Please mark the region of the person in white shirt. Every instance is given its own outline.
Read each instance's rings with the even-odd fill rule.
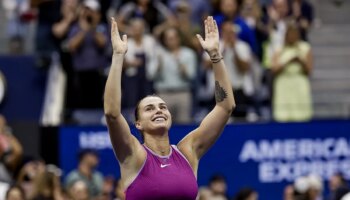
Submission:
[[[196,55],[194,51],[189,48],[182,46],[179,35],[179,31],[175,28],[171,28],[164,31],[161,36],[161,41],[164,48],[160,48],[159,55],[158,53],[159,65],[155,68],[151,69],[149,72],[150,77],[153,77],[154,81],[154,86],[157,94],[165,101],[166,101],[169,109],[173,115],[173,119],[175,123],[183,124],[190,122],[192,99],[191,89],[196,70]]]
[[[128,42],[128,50],[125,56],[125,62],[122,82],[124,103],[123,107],[127,115],[126,116],[129,121],[133,121],[132,117],[133,115],[133,109],[136,105],[139,100],[143,97],[154,93],[153,88],[152,82],[149,77],[147,79],[147,72],[149,68],[153,68],[157,65],[158,59],[157,61],[156,51],[152,50],[157,48],[157,44],[153,36],[149,34],[145,33],[145,21],[141,18],[135,18],[130,21],[129,32],[132,33],[131,37]],[[126,92],[128,91],[134,91],[132,92]]]

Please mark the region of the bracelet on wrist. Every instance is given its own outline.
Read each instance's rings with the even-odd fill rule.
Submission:
[[[211,62],[215,64],[216,63],[218,63],[224,58],[221,56],[217,58],[211,58]]]

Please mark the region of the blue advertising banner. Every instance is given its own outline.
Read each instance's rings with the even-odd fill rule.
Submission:
[[[282,123],[248,124],[228,125],[219,139],[201,160],[198,173],[198,185],[206,185],[213,174],[222,174],[227,178],[229,195],[231,196],[241,188],[247,186],[255,188],[259,193],[259,200],[279,200],[283,198],[283,191],[285,186],[294,181],[297,177],[311,173],[320,175],[326,180],[336,172],[342,172],[346,178],[350,180],[350,121],[314,121],[307,123]],[[98,150],[101,159],[99,170],[106,175],[113,175],[119,178],[119,171],[118,164],[114,156],[106,127],[62,127],[60,131],[60,165],[66,173],[73,169],[77,166],[76,153],[82,148],[93,148]],[[171,143],[175,144],[197,126],[173,126],[170,132]],[[139,137],[136,129],[131,129],[134,134]]]

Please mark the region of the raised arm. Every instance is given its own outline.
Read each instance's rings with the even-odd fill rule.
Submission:
[[[112,27],[111,30],[111,34],[113,49],[113,53],[112,62],[105,88],[104,101],[104,110],[108,127],[111,140],[115,153],[119,162],[122,164],[131,159],[129,159],[133,154],[140,149],[140,144],[137,140],[131,133],[128,125],[125,119],[121,113],[121,76],[123,63],[125,54],[127,51],[127,36],[124,34],[122,39],[120,38],[117,23],[113,18],[111,22]]]
[[[197,165],[199,160],[203,155],[214,143],[220,135],[230,116],[235,106],[232,88],[229,78],[227,75],[226,67],[223,61],[223,58],[219,51],[219,35],[217,26],[215,21],[212,17],[208,17],[205,21],[205,40],[199,34],[197,36],[203,48],[209,55],[213,65],[213,70],[215,78],[215,93],[216,105],[212,111],[206,116],[198,128],[186,136],[178,145],[179,148],[189,160],[193,167]]]

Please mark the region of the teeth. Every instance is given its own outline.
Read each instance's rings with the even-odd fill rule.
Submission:
[[[161,117],[157,118],[156,117],[155,121],[160,122],[161,121],[165,121],[165,119]]]

